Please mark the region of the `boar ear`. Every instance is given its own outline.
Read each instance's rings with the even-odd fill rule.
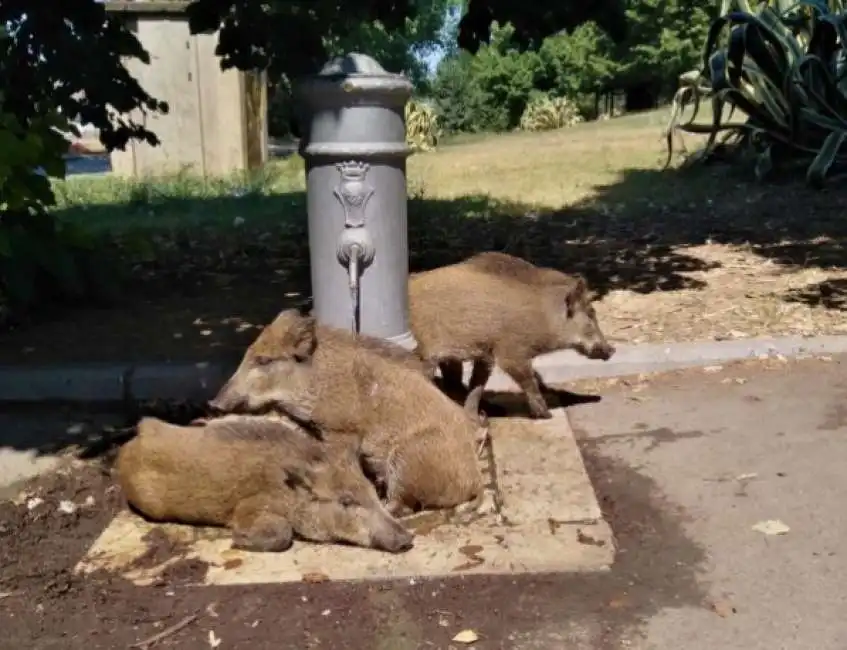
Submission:
[[[576,308],[576,306],[585,301],[588,293],[587,284],[582,276],[575,276],[570,284],[565,298],[565,302],[569,312]]]
[[[310,316],[306,316],[301,319],[294,333],[294,357],[299,361],[304,361],[310,358],[313,354],[317,345],[316,334],[316,321],[314,317]]]

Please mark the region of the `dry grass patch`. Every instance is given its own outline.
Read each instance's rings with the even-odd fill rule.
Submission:
[[[661,133],[666,113],[661,111],[547,133],[517,134],[445,147],[434,153],[410,160],[410,182],[425,188],[426,196],[450,199],[478,193],[524,208],[530,217],[516,216],[515,232],[503,248],[536,261],[586,273],[605,295],[598,305],[607,333],[616,340],[633,342],[707,340],[778,334],[808,335],[847,332],[847,274],[842,246],[847,229],[842,220],[844,198],[834,193],[814,193],[800,184],[758,185],[742,170],[719,166],[681,171],[676,157],[674,169],[664,171],[665,145]],[[683,143],[689,152],[699,147],[704,139],[688,135]]]

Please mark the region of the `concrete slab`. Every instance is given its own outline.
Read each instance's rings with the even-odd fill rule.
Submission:
[[[126,389],[125,378],[129,368],[112,364],[90,364],[77,366],[10,367],[0,368],[0,399],[5,402],[63,401],[72,402],[119,402],[123,400]]]
[[[205,400],[211,399],[234,371],[229,365],[204,362],[191,364],[166,364],[137,366],[133,372],[131,380],[131,395],[137,400],[165,399],[176,399]]]
[[[553,384],[590,378],[611,377],[698,367],[738,360],[780,356],[788,358],[802,358],[843,353],[847,352],[847,336],[829,335],[816,337],[791,336],[787,337],[767,337],[720,341],[638,344],[617,344],[616,354],[608,361],[591,360],[569,350],[542,355],[533,360],[533,366],[547,384]],[[496,369],[487,385],[488,390],[515,390],[517,386],[510,377]],[[465,363],[465,381],[470,377],[471,365]]]
[[[558,523],[576,524],[581,523],[596,523],[602,516],[593,487],[587,473],[578,447],[568,425],[564,409],[553,409],[554,419],[516,426],[495,428],[492,432],[495,455],[498,464],[497,479],[502,496],[502,513],[512,522],[548,519]]]
[[[602,517],[566,417],[540,423],[522,419],[493,419],[492,426],[496,479],[502,497],[505,520],[492,514],[467,525],[444,524],[418,527],[415,548],[398,556],[360,548],[299,542],[288,552],[279,554],[250,553],[231,549],[228,531],[149,523],[125,510],[116,517],[77,566],[78,571],[87,572],[101,568],[116,570],[138,584],[150,584],[174,559],[158,566],[143,568],[132,567],[148,548],[144,538],[158,527],[184,551],[180,558],[198,558],[210,564],[205,584],[241,584],[302,581],[307,574],[321,574],[333,580],[351,580],[467,574],[504,574],[592,571],[606,570],[614,561],[615,547],[611,529]]]
[[[847,356],[826,361],[806,360],[762,370],[754,366],[721,369],[712,373],[677,373],[650,381],[638,392],[621,383],[607,388],[601,402],[569,408],[571,422],[605,472],[620,472],[616,489],[609,496],[619,511],[621,555],[615,569],[619,580],[592,613],[576,623],[591,635],[584,645],[544,642],[507,645],[511,648],[627,648],[631,650],[843,650],[847,645],[847,620],[844,616],[847,569],[843,548],[847,534],[845,460],[847,456]],[[622,593],[634,604],[630,631],[606,646],[607,636],[592,633],[596,623],[602,631],[612,615],[608,602]],[[780,520],[792,529],[785,535],[766,535],[753,528],[765,520]],[[661,515],[650,524],[649,510],[638,510],[638,503],[653,503]],[[564,623],[555,631],[568,633]]]

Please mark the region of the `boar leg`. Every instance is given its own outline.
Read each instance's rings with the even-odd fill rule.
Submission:
[[[390,453],[383,466],[386,502],[384,507],[392,517],[399,518],[412,514],[414,510],[413,506],[417,504],[407,488],[412,478],[409,474],[409,451],[415,452],[407,448],[405,454],[395,448]],[[407,446],[415,447],[414,442],[407,440]]]
[[[416,436],[403,441],[401,445],[392,451],[387,460],[387,498],[386,509],[396,518],[421,509],[442,509],[454,507],[468,500],[468,494],[473,494],[482,482],[482,476],[475,457],[471,456],[468,465],[461,469],[462,475],[454,474],[449,478],[439,471],[440,477],[433,476],[434,470],[446,454],[462,453],[462,449],[451,442],[446,449],[442,443],[433,443],[433,437],[426,431],[418,431]],[[459,444],[468,444],[465,440]]]
[[[463,375],[463,369],[462,362],[454,359],[442,361],[438,364],[440,371],[444,390],[450,392],[454,391],[458,392],[464,390]]]
[[[493,367],[493,362],[489,359],[476,359],[473,364],[473,368],[469,384],[469,391],[473,391],[476,387],[480,386],[484,387],[488,382],[492,373]]]
[[[519,385],[526,395],[531,416],[537,419],[548,419],[552,417],[536,379],[530,357],[500,357],[497,361],[503,371],[512,377],[515,382]]]
[[[258,552],[280,552],[288,550],[293,545],[293,531],[292,527],[283,514],[275,509],[272,495],[258,495],[241,501],[236,507],[231,524],[232,534],[232,548]]]

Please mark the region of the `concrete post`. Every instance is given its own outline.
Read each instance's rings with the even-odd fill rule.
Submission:
[[[410,149],[406,146],[404,108],[413,88],[405,76],[387,73],[373,58],[355,52],[329,62],[319,74],[302,81],[296,90],[302,133],[300,152],[306,162],[308,221],[314,313],[318,321],[326,325],[357,330],[413,349],[416,344],[408,327],[408,258],[406,160]]]

